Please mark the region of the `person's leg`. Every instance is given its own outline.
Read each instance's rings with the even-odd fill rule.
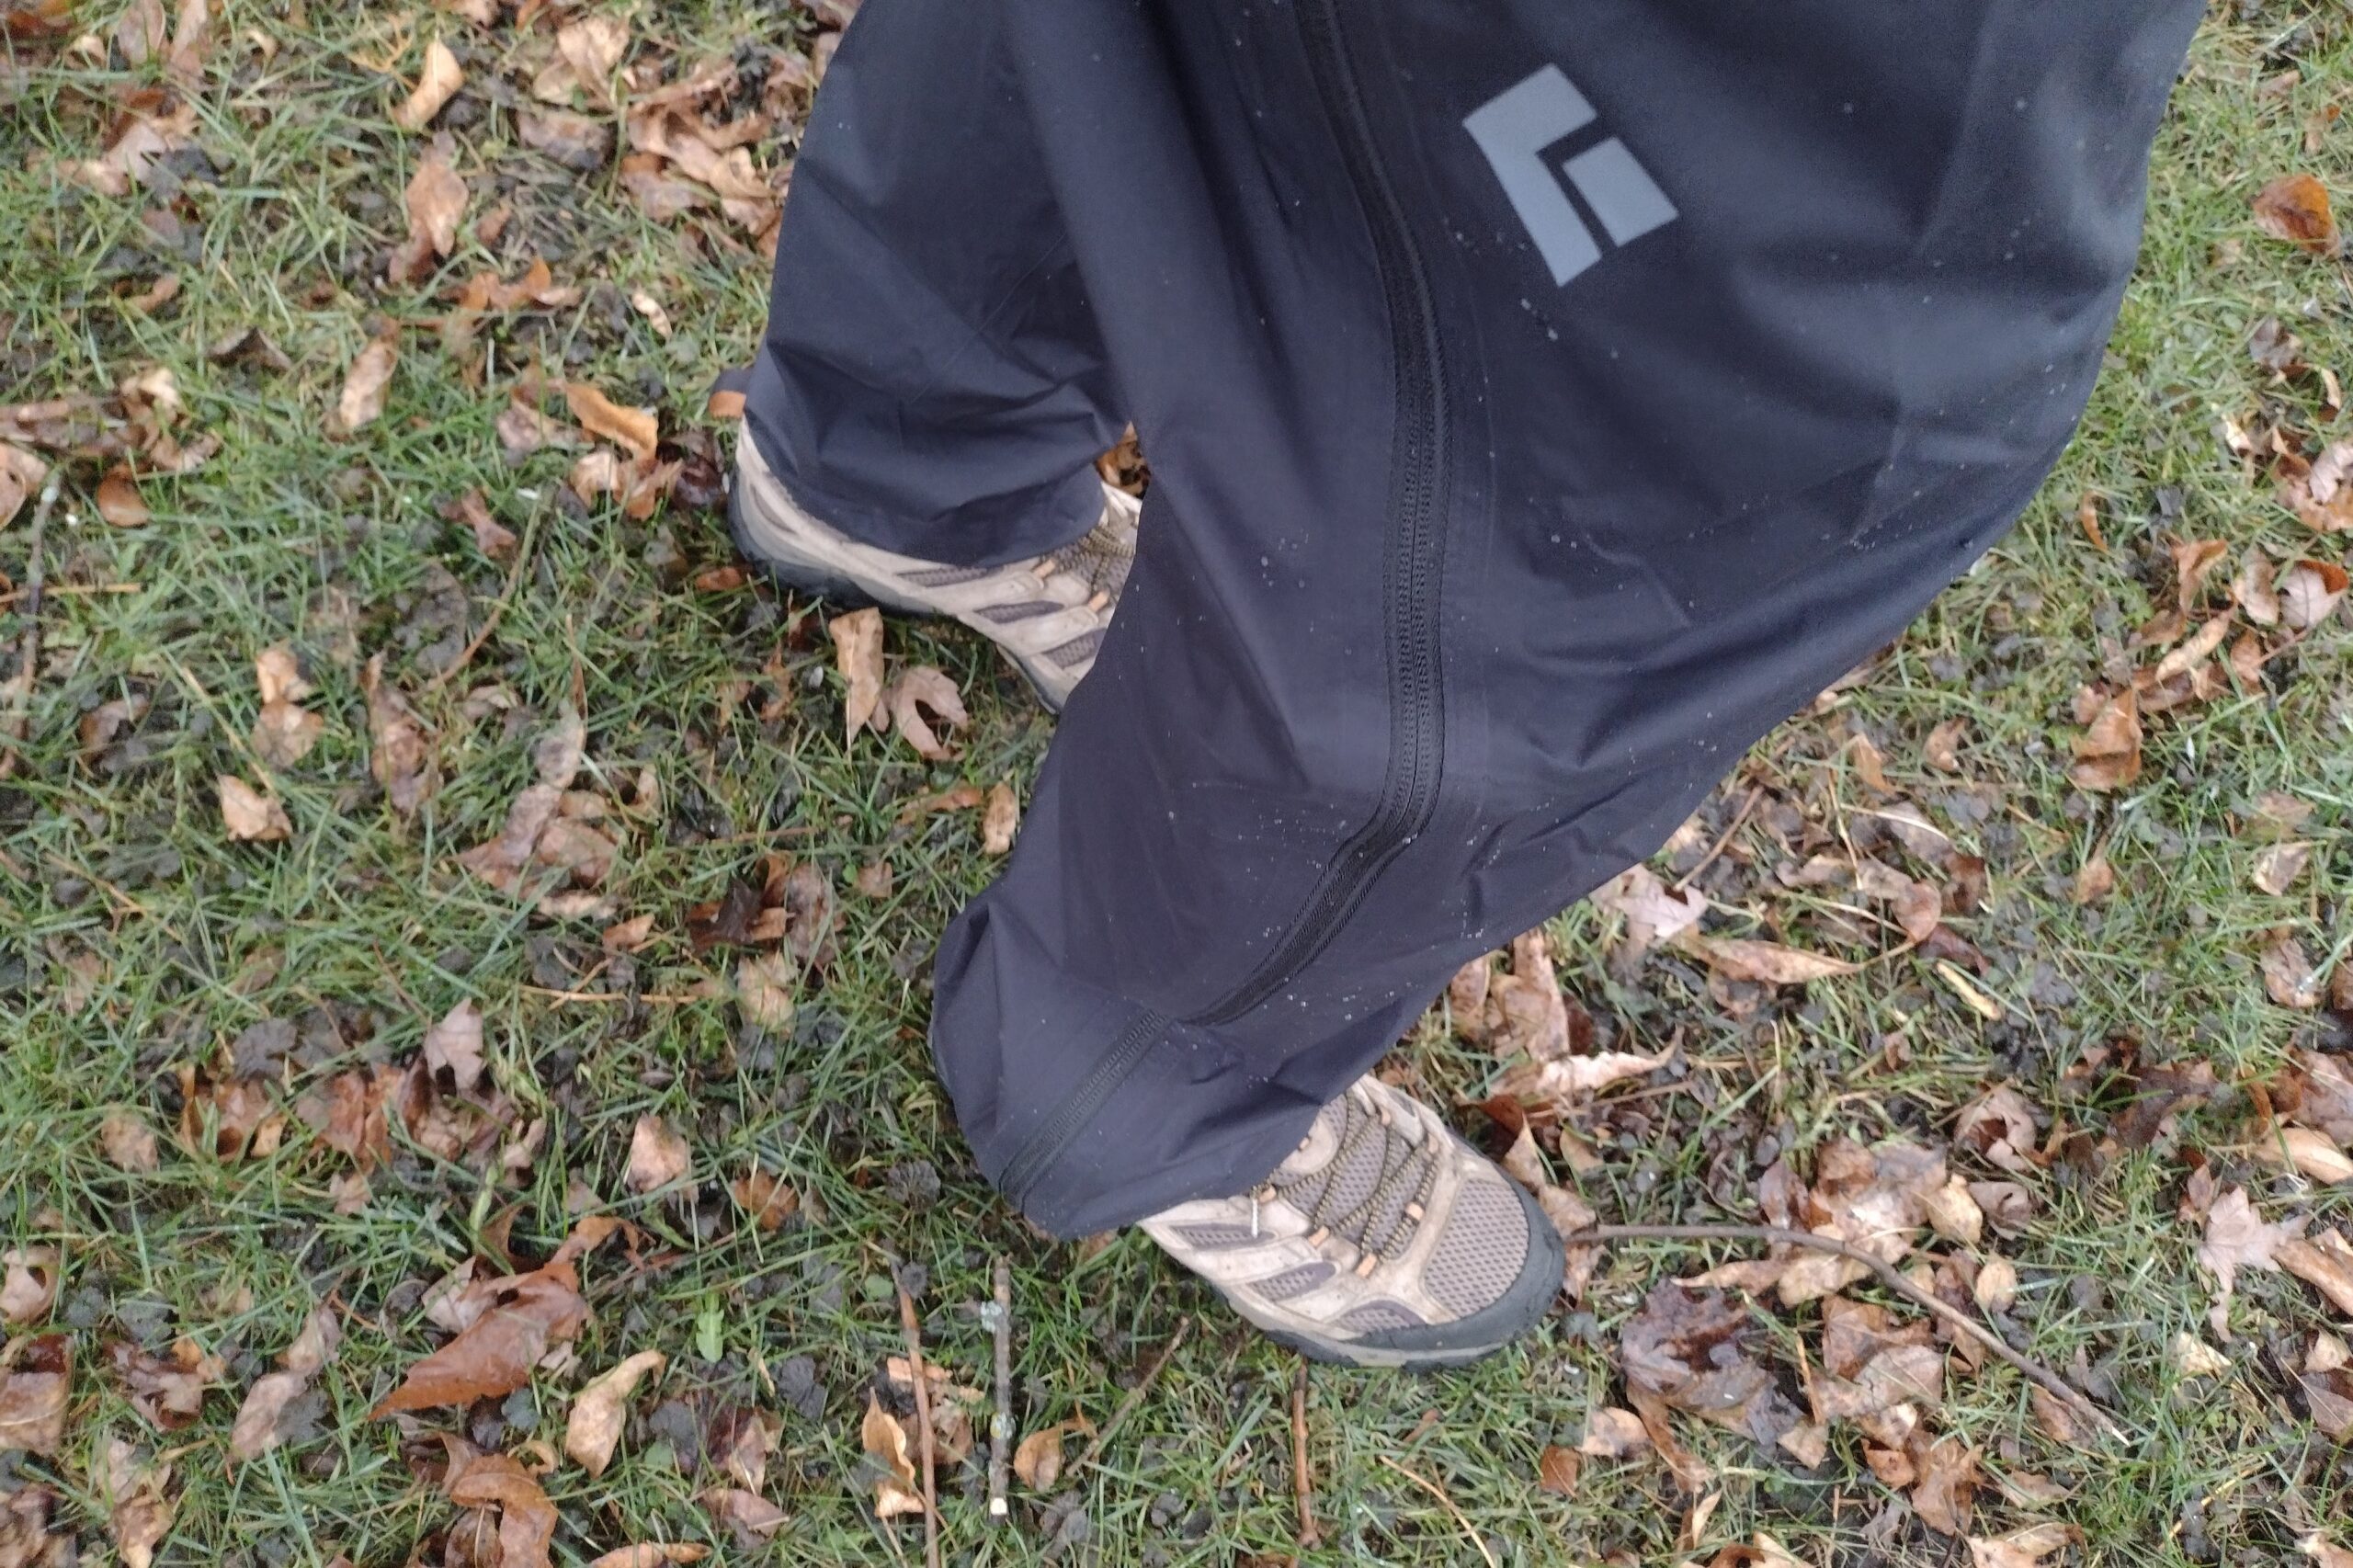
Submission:
[[[1055,708],[1089,669],[1132,559],[1136,503],[1097,482],[1092,460],[1121,434],[1109,369],[1032,140],[1000,6],[937,0],[871,0],[845,35],[813,107],[781,223],[767,324],[750,374],[730,514],[738,546],[787,585],[843,603],[955,618],[997,641]]]
[[[2009,525],[2062,448],[2086,395],[2135,250],[2146,149],[2196,16],[2195,0],[1984,0],[1925,9],[1834,0],[1758,7],[1523,3],[1081,6],[1008,0],[1033,128],[1090,301],[1154,468],[1137,572],[1094,674],[1073,700],[1006,873],[957,919],[938,961],[934,1051],[981,1166],[1041,1226],[1073,1234],[1256,1188],[1456,969],[1651,851],[1757,736],[1887,640]]]

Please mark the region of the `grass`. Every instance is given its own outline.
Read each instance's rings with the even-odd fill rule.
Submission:
[[[393,88],[347,52],[393,37],[402,16],[228,3],[200,111],[212,179],[189,183],[176,240],[51,175],[52,157],[88,155],[115,73],[64,56],[0,67],[0,403],[107,386],[147,363],[166,365],[222,453],[197,474],[144,484],[153,523],[116,532],[71,494],[48,534],[52,580],[137,588],[52,598],[27,762],[0,801],[0,1244],[63,1250],[58,1320],[82,1346],[71,1438],[53,1461],[0,1452],[0,1488],[46,1478],[99,1550],[91,1459],[108,1432],[175,1449],[185,1489],[165,1563],[402,1562],[452,1518],[410,1462],[432,1445],[366,1410],[431,1345],[419,1292],[508,1224],[517,1251],[543,1256],[585,1203],[644,1226],[659,1268],[591,1265],[587,1369],[651,1345],[674,1358],[605,1477],[554,1471],[563,1562],[639,1539],[728,1540],[705,1516],[673,1404],[745,1403],[781,1420],[767,1490],[792,1516],[766,1555],[817,1563],[892,1562],[920,1548],[873,1521],[859,1478],[858,1415],[899,1335],[886,1256],[921,1265],[927,1352],[966,1382],[986,1382],[990,1261],[1014,1260],[1019,1425],[1109,1414],[1183,1320],[1195,1325],[1104,1459],[992,1528],[972,1469],[943,1473],[945,1532],[955,1561],[1236,1563],[1296,1556],[1288,1403],[1293,1366],[1133,1234],[1076,1249],[1029,1233],[976,1177],[926,1066],[923,960],[946,917],[991,875],[972,812],[898,822],[911,797],[1030,773],[1051,728],[991,653],[959,632],[894,626],[892,655],[947,668],[974,710],[949,766],[869,735],[846,745],[821,618],[765,590],[698,591],[691,574],[730,554],[711,517],[559,506],[563,454],[506,467],[492,428],[505,379],[531,355],[691,425],[710,378],[754,341],[767,281],[756,260],[642,218],[609,173],[583,180],[519,148],[510,114],[483,103],[459,137],[475,203],[449,278],[542,255],[589,299],[506,330],[490,386],[468,386],[413,332],[382,420],[341,441],[322,422],[374,315],[432,308],[375,290],[421,141],[389,127]],[[2353,942],[2353,656],[2341,616],[2257,690],[2153,722],[2144,778],[2105,799],[2068,786],[2069,697],[2163,600],[2168,532],[2336,556],[2228,460],[2216,422],[2268,401],[2315,426],[2317,392],[2272,386],[2244,348],[2258,318],[2286,321],[2312,363],[2353,371],[2353,300],[2343,271],[2256,234],[2247,201],[2272,175],[2302,167],[2353,193],[2353,130],[2303,152],[2305,120],[2353,79],[2353,28],[2336,9],[2268,5],[2210,21],[2159,142],[2146,249],[2085,430],[2015,536],[1933,608],[1859,687],[1768,739],[1702,815],[1711,841],[1752,787],[1817,822],[1859,798],[1849,733],[1870,733],[1898,785],[1991,869],[1990,903],[1961,922],[2008,1016],[1989,1028],[1914,957],[1735,1012],[1673,959],[1613,975],[1603,917],[1573,910],[1556,925],[1567,986],[1629,1038],[1683,1044],[1682,1089],[1607,1098],[1584,1125],[1604,1159],[1583,1190],[1612,1220],[1751,1219],[1761,1141],[1802,1153],[1831,1136],[1942,1135],[1952,1109],[1999,1077],[2097,1131],[2112,1107],[2065,1074],[2113,1036],[2245,1080],[2325,1027],[2267,1000],[2254,955],[2275,926],[2338,960]],[[2184,1383],[2165,1346],[2203,1324],[2208,1290],[2175,1209],[2184,1162],[2165,1142],[2088,1176],[2053,1167],[2015,1258],[2030,1353],[2108,1379],[2131,1440],[2108,1449],[2052,1446],[2006,1372],[1959,1379],[1943,1421],[2001,1471],[2054,1474],[2093,1563],[2279,1562],[2312,1522],[2353,1516],[2353,1479],[2288,1395],[2280,1367],[2322,1314],[2304,1288],[2274,1274],[2244,1280],[2227,1373]],[[1525,1349],[1442,1380],[1313,1372],[1308,1423],[1326,1562],[1665,1562],[1688,1504],[1659,1465],[1590,1463],[1573,1498],[1536,1489],[1537,1454],[1617,1402],[1615,1334],[1649,1286],[1726,1254],[1625,1245]],[[467,997],[483,1011],[494,1077],[548,1132],[529,1173],[497,1185],[404,1142],[360,1213],[336,1214],[316,1152],[221,1163],[170,1146],[152,1175],[124,1175],[99,1155],[101,1117],[130,1106],[167,1130],[179,1113],[173,1074],[273,1017],[305,1028],[281,1098],[356,1061],[405,1061],[431,1020]],[[529,737],[576,695],[600,790],[652,771],[663,807],[629,829],[608,891],[621,914],[656,916],[634,988],[680,997],[726,967],[686,940],[686,913],[782,849],[825,868],[843,896],[838,960],[775,1036],[747,1026],[725,997],[633,1003],[587,926],[537,919],[454,867],[530,777]],[[1694,1428],[1723,1491],[1702,1550],[1767,1529],[1808,1562],[1949,1562],[1966,1555],[1889,1506],[1847,1433],[1818,1471]],[[369,778],[363,655],[417,693],[455,623],[476,631],[506,579],[435,507],[473,487],[531,546],[497,630],[460,679],[420,700],[449,782],[414,822],[387,808]],[[279,785],[296,833],[281,846],[228,844],[212,804],[215,774],[245,770],[256,653],[286,639],[303,655],[325,738]],[[351,1314],[310,1437],[233,1469],[220,1453],[239,1395],[328,1292]],[[155,1440],[102,1366],[104,1343],[184,1334],[231,1363],[196,1426]],[[1752,818],[1700,883],[1727,906],[1819,932],[1836,900],[1775,885],[1772,822]],[[2312,804],[2313,867],[2286,900],[2253,889],[2243,812],[2268,790]],[[689,59],[811,30],[802,13],[719,2],[639,15]],[[687,1133],[704,1186],[634,1199],[621,1182],[631,1124],[651,1112]],[[791,1176],[824,1215],[769,1235],[736,1222],[722,1181],[756,1159]],[[1396,1060],[1439,1098],[1478,1098],[1496,1065],[1429,1020]],[[448,1426],[509,1445],[561,1433],[567,1374]],[[78,759],[80,715],[132,692],[153,701],[129,757]],[[211,363],[204,347],[256,324],[293,359],[283,374]],[[2341,1224],[2353,1204],[2222,1157],[2234,1176]],[[2104,843],[2120,885],[2104,904],[2070,901],[2075,869]],[[1920,764],[1931,726],[1969,720],[1959,777]],[[1812,1316],[1758,1310],[1790,1381]],[[2227,1142],[2234,1105],[2188,1117],[2183,1146]],[[120,302],[168,268],[186,287],[153,314]],[[1990,1488],[1979,1500],[1985,1534],[2032,1519]],[[894,874],[886,898],[850,893],[849,873],[879,859]],[[678,330],[665,342],[622,301],[654,292]],[[472,225],[500,198],[517,217],[494,252]],[[2103,497],[2104,552],[2075,523],[2085,491]],[[0,537],[0,565],[22,572],[23,522]],[[476,41],[475,80],[496,74],[500,45]]]

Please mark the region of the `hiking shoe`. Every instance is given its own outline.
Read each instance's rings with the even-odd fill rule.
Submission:
[[[1058,711],[1092,665],[1132,562],[1140,501],[1106,484],[1103,518],[1077,542],[1043,557],[995,566],[960,567],[927,562],[862,544],[809,514],[794,502],[760,456],[747,432],[739,431],[737,472],[731,492],[731,525],[739,551],[790,586],[852,608],[871,605],[905,614],[952,618],[991,640],[1010,655],[1049,707]]]
[[[1418,1371],[1465,1363],[1500,1348],[1542,1318],[1563,1283],[1564,1245],[1539,1208],[1501,1169],[1452,1133],[1433,1110],[1368,1074],[1325,1108],[1296,1151],[1256,1191],[1233,1198],[1184,1203],[1142,1221],[1142,1228],[1178,1261],[1210,1281],[1239,1312],[1278,1341],[1318,1359]]]

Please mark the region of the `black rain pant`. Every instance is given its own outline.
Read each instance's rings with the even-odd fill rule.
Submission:
[[[1075,1234],[1254,1184],[1431,1001],[1452,971],[1649,854],[1764,732],[1898,631],[2010,525],[2071,437],[2135,256],[2149,145],[2200,7],[2181,0],[868,0],[830,65],[792,179],[747,423],[767,460],[807,507],[875,545],[949,563],[1008,561],[1073,540],[1098,510],[1091,459],[1133,421],[1153,467],[1138,564],[1096,667],[1065,712],[1006,869],[949,929],[936,961],[935,1059],[981,1167],[1042,1227]]]

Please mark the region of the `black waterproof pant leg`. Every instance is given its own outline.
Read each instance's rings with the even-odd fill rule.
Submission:
[[[877,544],[949,562],[1003,560],[1074,536],[1093,512],[1087,459],[1131,417],[1154,469],[1137,568],[1097,667],[1069,706],[1006,873],[953,923],[936,963],[935,1056],[981,1166],[1042,1226],[1077,1233],[1254,1183],[1290,1148],[1317,1108],[1385,1051],[1462,961],[1531,926],[1652,850],[1763,732],[1888,639],[2009,526],[2067,440],[2090,388],[2137,244],[2147,149],[2199,10],[2197,0],[1779,0],[1775,5],[1593,0],[869,0],[832,65],[794,177],[749,423],[769,462],[808,506]]]

